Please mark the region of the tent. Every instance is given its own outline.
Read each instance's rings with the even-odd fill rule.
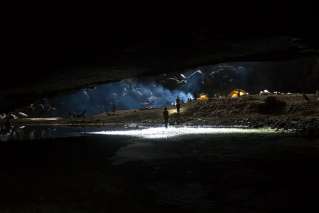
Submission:
[[[235,98],[243,96],[250,94],[244,90],[240,89],[234,89],[234,91],[233,89],[229,95],[231,98]]]
[[[202,102],[207,102],[209,98],[208,97],[206,94],[201,94],[197,99],[197,101]]]

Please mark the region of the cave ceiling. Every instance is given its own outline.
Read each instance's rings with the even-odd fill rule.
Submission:
[[[291,11],[284,10],[287,5],[259,9],[248,5],[236,5],[230,8],[225,3],[223,11],[216,7],[208,11],[196,10],[164,11],[161,6],[158,13],[151,10],[134,10],[129,8],[118,11],[112,10],[92,16],[85,13],[73,14],[68,11],[64,14],[59,13],[23,14],[10,19],[6,19],[2,50],[4,54],[0,89],[1,105],[1,110],[11,109],[13,105],[27,103],[36,98],[106,82],[120,80],[126,78],[180,71],[205,65],[237,61],[268,61],[287,60],[304,57],[318,57],[318,42],[315,22],[317,20],[308,7],[301,9],[298,5]]]

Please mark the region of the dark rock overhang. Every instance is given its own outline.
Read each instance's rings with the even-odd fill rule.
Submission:
[[[41,17],[31,21],[20,19],[17,25],[10,25],[7,43],[4,50],[6,54],[5,61],[3,68],[0,89],[1,105],[0,110],[7,110],[17,105],[27,103],[36,98],[50,95],[65,91],[110,81],[116,81],[125,78],[159,74],[169,72],[175,72],[204,65],[235,61],[264,61],[285,60],[303,57],[318,57],[318,43],[314,23],[316,19],[307,8],[302,10],[308,15],[301,17],[299,13],[284,12],[285,4],[263,10],[257,10],[249,5],[228,8],[222,12],[215,8],[212,12],[202,11],[198,14],[186,12],[167,15],[163,12],[155,18],[151,12],[136,16],[139,11],[132,11],[126,14],[129,18],[119,18],[119,14],[112,12],[98,21],[81,17],[76,21],[65,17],[53,19],[47,22],[41,22]]]

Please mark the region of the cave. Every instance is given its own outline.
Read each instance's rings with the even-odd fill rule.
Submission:
[[[0,90],[0,185],[1,191],[0,212],[209,212],[238,212],[301,211],[318,210],[316,193],[319,188],[316,166],[319,162],[319,46],[316,28],[316,12],[311,4],[280,3],[271,1],[266,4],[214,2],[213,7],[198,7],[184,3],[168,7],[163,5],[146,9],[139,5],[101,6],[101,12],[87,8],[83,10],[61,8],[50,11],[38,11],[24,10],[8,20],[3,29],[4,35],[3,56]]]

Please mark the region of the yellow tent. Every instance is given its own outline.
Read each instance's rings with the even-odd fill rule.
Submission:
[[[208,97],[206,94],[201,94],[197,99],[197,101],[202,102],[207,102],[209,98]]]
[[[233,89],[229,95],[231,98],[235,98],[247,95],[249,94],[245,91],[241,89],[234,89],[234,91]]]

